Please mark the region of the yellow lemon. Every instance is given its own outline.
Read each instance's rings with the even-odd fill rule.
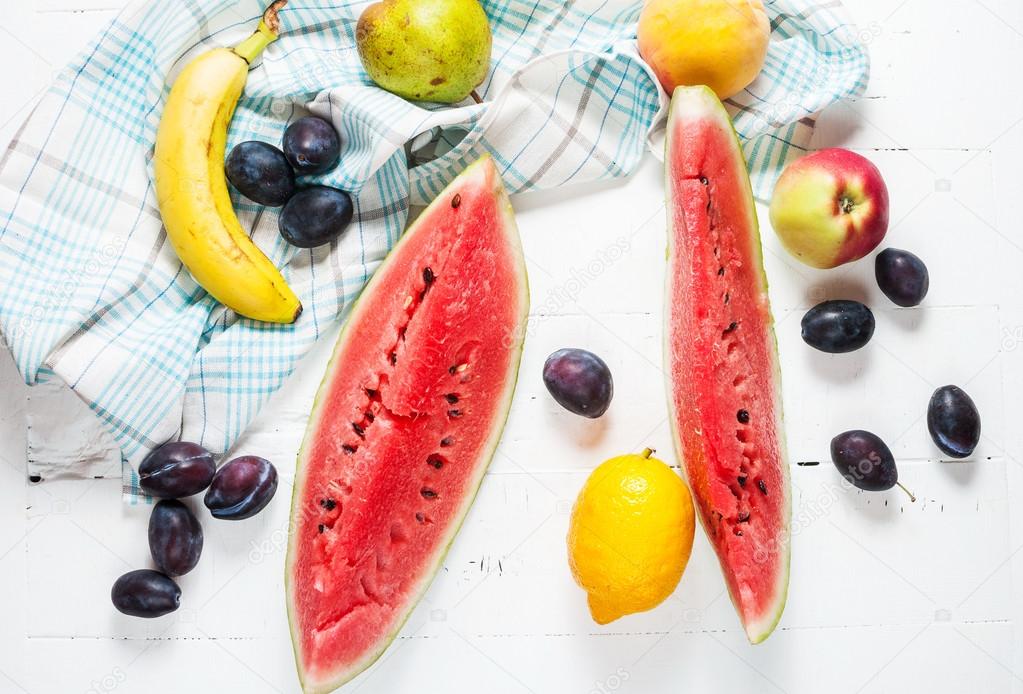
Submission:
[[[761,0],[649,0],[643,8],[638,25],[638,45],[640,53],[653,70],[669,95],[679,86],[708,85],[721,100],[732,96],[748,86],[756,77],[764,63],[770,37],[770,23]]]
[[[587,592],[590,613],[597,624],[606,624],[622,616],[655,608],[673,592],[682,576],[691,552],[694,533],[694,511],[689,488],[681,478],[662,461],[649,457],[653,452],[648,449],[642,453],[611,458],[595,469],[581,490],[571,515],[568,538],[569,564],[575,580]]]

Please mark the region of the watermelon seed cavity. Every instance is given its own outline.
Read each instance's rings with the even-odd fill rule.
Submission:
[[[441,439],[440,444],[441,447],[449,447],[453,442],[453,438],[449,436]]]

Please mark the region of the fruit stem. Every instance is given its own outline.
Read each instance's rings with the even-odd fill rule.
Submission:
[[[275,0],[265,11],[256,30],[253,34],[233,48],[234,52],[250,64],[257,58],[268,45],[277,39],[280,31],[279,11],[287,4],[288,0]]]
[[[901,488],[909,497],[912,503],[916,501],[916,496],[900,483],[896,482],[897,486]]]
[[[470,92],[470,97],[474,100],[476,104],[482,104],[483,102],[481,98],[475,89]]]
[[[655,451],[655,450],[648,447],[643,450],[641,454],[643,458],[649,459],[651,456]]]

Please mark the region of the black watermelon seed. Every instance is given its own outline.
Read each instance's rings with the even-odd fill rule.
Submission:
[[[761,479],[757,481],[757,483],[759,490],[765,495],[769,494],[768,493],[767,487],[765,482]]]
[[[420,523],[424,523],[425,521],[425,517],[423,513],[418,511],[415,515],[415,519]]]
[[[372,412],[367,410],[364,414],[365,417],[368,423],[372,423],[374,421],[375,417]]]
[[[321,499],[320,504],[322,507],[329,511],[335,510],[337,504],[335,500],[328,498],[324,499]]]
[[[378,395],[378,391],[374,389],[367,388],[365,391],[368,397],[372,399],[375,399]]]
[[[743,511],[738,514],[738,522],[745,523],[749,522],[750,515],[748,511]]]
[[[456,194],[452,199],[451,204],[452,208],[456,209],[460,206],[461,202],[461,198],[460,194]]]
[[[723,276],[725,273],[725,269],[722,265],[717,272],[718,276]]]
[[[360,438],[364,438],[365,429],[357,423],[353,422],[352,425],[354,431]]]
[[[740,487],[745,487],[747,479],[745,476],[740,476],[736,478]]]
[[[750,420],[750,416],[748,411],[744,409],[740,409],[737,413],[737,420],[743,424],[747,424]]]
[[[443,467],[444,461],[442,457],[436,454],[432,454],[427,457],[427,463],[433,467],[439,470]]]
[[[395,365],[397,361],[397,356],[395,351],[392,351],[389,356],[390,362],[393,365]]]
[[[423,277],[424,283],[428,286],[432,284],[435,279],[435,275],[430,267],[426,267],[423,271]]]
[[[353,454],[357,449],[354,447],[348,444],[343,444],[342,446],[342,450],[347,454]]]
[[[323,524],[319,524],[318,527],[318,532],[321,534],[325,532],[326,526]]]
[[[437,492],[427,487],[423,487],[421,490],[421,494],[424,498],[428,499],[432,499],[438,496]]]
[[[447,447],[453,444],[453,438],[449,436],[444,438],[440,441],[440,446],[443,447]]]
[[[699,180],[701,184],[705,186],[709,184],[709,179],[704,176],[700,176]]]
[[[447,413],[449,417],[456,418],[462,416],[462,414],[461,410],[457,409],[450,409]]]
[[[450,393],[445,395],[445,397],[448,403],[453,404],[457,403],[459,401],[459,397],[454,393]]]
[[[724,334],[728,334],[736,330],[738,326],[738,323],[733,321],[729,325],[723,332]]]

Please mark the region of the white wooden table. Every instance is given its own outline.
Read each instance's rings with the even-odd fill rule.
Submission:
[[[607,457],[651,445],[670,457],[660,356],[664,216],[659,166],[650,158],[629,181],[514,200],[529,262],[533,308],[519,388],[504,440],[470,516],[425,600],[381,662],[349,687],[350,692],[707,692],[1023,692],[1023,514],[1009,499],[1023,499],[1023,232],[1019,214],[1023,180],[1023,91],[1016,85],[1023,56],[1023,3],[1012,0],[846,0],[873,54],[873,76],[867,97],[833,107],[820,118],[815,146],[848,146],[869,155],[884,172],[894,200],[889,244],[915,251],[930,265],[932,289],[923,310],[896,310],[878,292],[869,260],[825,274],[797,266],[785,256],[762,214],[767,263],[782,355],[788,434],[793,461],[823,461],[819,466],[793,466],[795,538],[789,603],[779,630],[759,648],[746,644],[707,542],[698,530],[693,558],[677,592],[658,609],[601,627],[592,623],[566,564],[564,539],[571,503],[588,471]],[[147,565],[146,509],[121,506],[118,480],[26,482],[24,388],[6,355],[0,364],[0,692],[292,692],[297,690],[283,600],[283,565],[292,461],[331,341],[325,341],[239,444],[238,451],[264,454],[277,464],[286,482],[267,513],[243,524],[209,523],[201,567],[181,580],[184,606],[170,617],[145,622],[120,616],[108,603],[109,586],[119,573]],[[126,0],[27,0],[4,3],[0,42],[0,139],[5,143],[51,76]],[[539,368],[549,351],[571,344],[603,354],[615,373],[616,397],[608,416],[595,422],[578,419],[556,407],[542,387]],[[886,437],[899,459],[901,477],[920,499],[913,505],[899,492],[867,494],[844,490],[826,455],[830,436],[849,428],[868,428]],[[867,349],[842,357],[814,353],[799,340],[799,316],[822,298],[865,298],[877,314],[877,334]],[[938,463],[923,418],[931,391],[947,382],[970,391],[983,413],[984,440],[970,462]]]

